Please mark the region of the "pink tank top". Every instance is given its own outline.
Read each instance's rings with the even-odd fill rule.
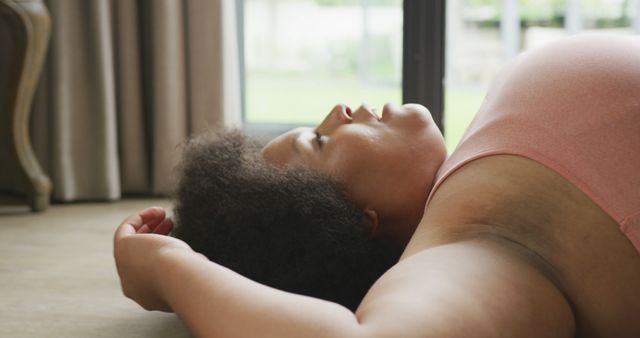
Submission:
[[[512,62],[493,83],[482,106],[455,150],[439,170],[429,200],[445,180],[459,168],[478,158],[499,154],[509,154],[521,156],[537,161],[561,175],[581,190],[614,219],[619,223],[623,231],[640,253],[640,37],[591,36],[574,37],[548,44],[541,48],[523,54]]]

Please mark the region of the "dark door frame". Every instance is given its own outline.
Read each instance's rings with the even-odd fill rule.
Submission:
[[[405,0],[403,5],[404,15],[403,42],[403,79],[402,83],[403,101],[424,104],[429,110],[440,129],[444,134],[444,94],[445,30],[445,14],[446,0]]]

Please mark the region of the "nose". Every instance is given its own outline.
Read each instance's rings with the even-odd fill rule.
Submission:
[[[351,109],[343,104],[338,104],[333,108],[325,118],[321,124],[317,127],[317,131],[322,134],[330,134],[334,130],[343,124],[347,124],[352,122],[351,113]]]

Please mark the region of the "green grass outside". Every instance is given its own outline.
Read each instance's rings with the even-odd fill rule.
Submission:
[[[361,86],[355,78],[337,78],[331,79],[324,77],[308,78],[292,75],[253,75],[247,76],[246,90],[246,119],[253,123],[278,123],[308,125],[320,123],[335,103],[345,103],[355,108],[364,101],[374,107],[381,108],[386,102],[401,103],[402,94],[400,87],[382,86]],[[484,92],[480,90],[452,88],[446,91],[445,104],[445,131],[447,148],[452,151],[483,100]]]
[[[248,121],[260,123],[316,124],[322,120],[335,104],[342,103],[355,107],[365,102],[374,107],[380,107],[387,102],[401,102],[401,89],[387,86],[361,86],[355,78],[336,78],[332,79],[324,77],[308,78],[293,75],[276,77],[276,75],[248,75],[246,86],[246,117]]]
[[[485,96],[485,91],[481,89],[467,89],[454,88],[445,90],[445,112],[444,116],[445,122],[445,139],[448,151],[452,152],[462,136],[464,132],[478,110]]]

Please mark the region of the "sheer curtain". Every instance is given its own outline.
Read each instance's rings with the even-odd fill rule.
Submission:
[[[228,0],[47,0],[52,20],[51,45],[32,112],[32,136],[34,147],[43,167],[53,181],[53,198],[58,201],[91,200],[110,200],[119,198],[124,194],[168,194],[173,188],[173,169],[179,158],[179,144],[192,134],[220,126],[239,126],[241,122],[241,108],[235,2]]]

